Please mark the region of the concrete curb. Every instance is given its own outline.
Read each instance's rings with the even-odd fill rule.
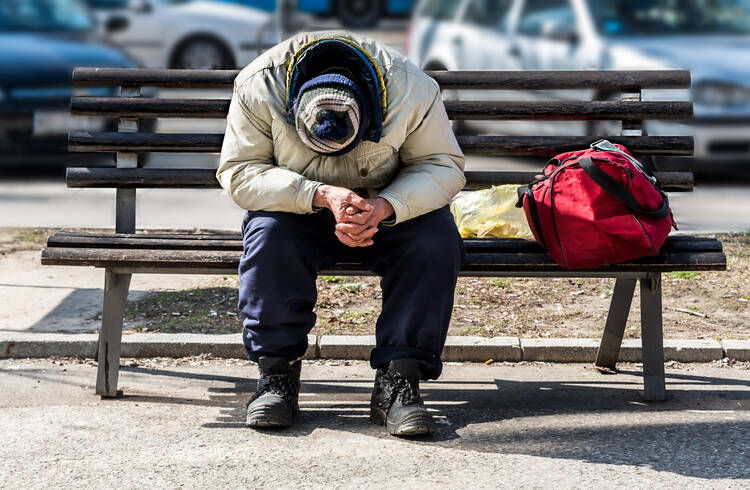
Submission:
[[[484,362],[488,360],[501,361],[522,361],[522,351],[519,337],[496,337],[490,338],[471,336],[448,336],[443,350],[442,357],[443,361],[465,361]]]
[[[156,334],[127,334],[122,337],[122,357],[142,358],[147,357],[185,357],[208,354],[221,358],[236,358],[245,359],[246,355],[242,340],[242,334]],[[57,356],[95,358],[97,353],[98,334],[58,334],[15,332],[0,332],[0,358],[37,358]],[[307,359],[319,358],[316,335],[308,335],[309,346],[303,357]]]
[[[724,352],[724,356],[731,359],[748,361],[750,358],[750,340],[724,340],[722,343]]]
[[[490,359],[497,362],[539,361],[556,362],[594,362],[599,344],[599,339],[553,338],[541,338],[493,337],[449,336],[443,352],[444,361],[463,361],[484,362]],[[123,336],[122,357],[185,357],[207,354],[222,358],[246,358],[241,334],[128,334]],[[97,350],[98,334],[69,334],[14,332],[0,332],[0,358],[40,358],[56,356],[95,358]],[[750,340],[725,340],[721,343],[714,340],[696,339],[666,339],[664,343],[665,360],[683,362],[711,362],[725,357],[741,361],[750,361]],[[335,359],[368,360],[375,343],[375,336],[359,336],[309,335],[305,359]],[[618,359],[623,362],[641,362],[641,340],[629,339],[623,342]]]
[[[563,362],[593,362],[595,359],[599,343],[597,339],[553,338],[533,338],[529,339],[521,339],[521,345],[523,353],[523,360],[534,361]]]

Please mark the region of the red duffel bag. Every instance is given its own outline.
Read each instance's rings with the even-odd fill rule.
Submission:
[[[661,190],[655,177],[622,146],[602,140],[592,144],[590,149],[564,153],[556,156],[545,165],[543,177],[527,186],[519,188],[519,207],[523,207],[530,227],[537,241],[557,264],[568,269],[591,269],[659,253],[672,227],[676,228],[666,194]]]

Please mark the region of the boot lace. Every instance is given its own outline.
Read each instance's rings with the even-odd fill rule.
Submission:
[[[405,406],[417,404],[421,403],[421,398],[419,394],[418,381],[414,381],[407,378],[396,373],[392,375],[393,385],[388,397],[382,402],[381,407],[386,411],[390,409],[397,400],[401,402],[401,404]]]
[[[270,393],[278,395],[291,403],[298,394],[298,388],[289,374],[281,374],[263,375],[258,382],[258,386],[256,391],[249,401],[248,405],[265,394]]]

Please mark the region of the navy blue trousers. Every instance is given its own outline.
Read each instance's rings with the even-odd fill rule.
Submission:
[[[376,346],[371,353],[370,365],[374,368],[385,366],[392,360],[402,358],[418,359],[423,379],[436,379],[442,371],[441,354],[445,341],[452,311],[457,276],[465,256],[464,247],[451,214],[446,207],[393,226],[380,225],[370,247],[350,248],[340,243],[334,234],[335,219],[328,210],[307,214],[259,211],[248,211],[242,223],[244,253],[239,266],[239,305],[244,327],[243,338],[249,360],[256,361],[262,356],[277,356],[293,360],[301,357],[307,348],[307,336],[317,320],[313,310],[317,299],[316,280],[319,271],[334,264],[339,256],[353,256],[369,270],[381,276],[382,310],[376,324]]]

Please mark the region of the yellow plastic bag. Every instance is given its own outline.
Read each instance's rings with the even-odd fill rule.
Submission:
[[[462,237],[467,238],[485,237],[508,238],[534,238],[528,226],[523,210],[514,206],[517,201],[517,185],[500,185],[485,189],[465,193],[454,200],[451,204],[450,208]]]

